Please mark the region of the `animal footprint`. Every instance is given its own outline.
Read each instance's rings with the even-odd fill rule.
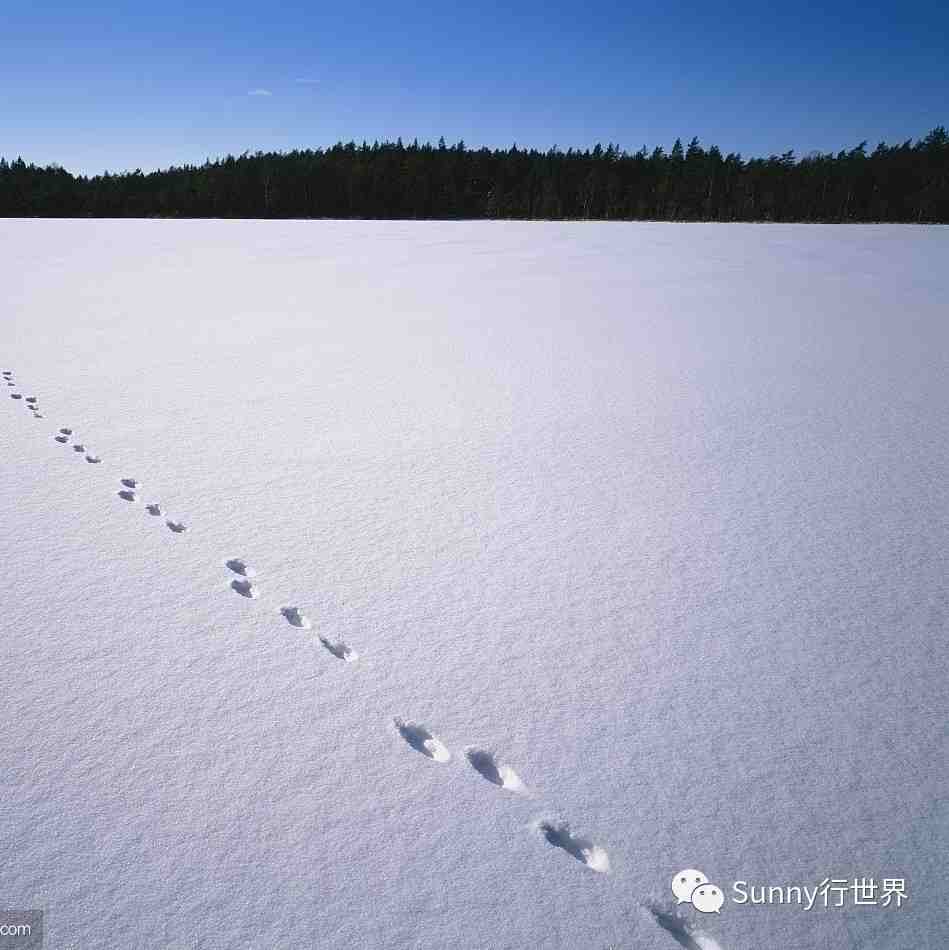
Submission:
[[[155,516],[159,516],[163,513],[160,505],[156,503],[157,504],[150,504],[146,505],[146,510],[150,515]]]
[[[123,478],[120,480],[122,485],[129,489],[135,490],[140,487],[140,483],[136,479],[132,478]]]
[[[93,464],[97,464],[101,463],[101,458],[97,456],[93,455],[87,455],[85,460],[89,463]]]
[[[166,523],[168,528],[175,533],[182,533],[188,530],[186,525],[180,522],[168,520]]]
[[[680,945],[688,950],[721,950],[720,945],[708,934],[697,928],[689,921],[680,916],[676,910],[664,909],[656,903],[646,903],[646,907],[660,927],[667,931]]]
[[[231,582],[231,588],[242,596],[251,599],[257,599],[260,593],[250,580],[242,580],[236,579]]]
[[[310,629],[311,625],[310,621],[301,611],[298,607],[283,607],[280,612],[291,625],[303,629]]]
[[[44,417],[41,413],[37,412],[33,412],[34,418],[41,419],[45,418]]]
[[[493,784],[510,791],[522,793],[526,791],[526,787],[514,770],[508,766],[498,764],[495,754],[486,750],[474,747],[470,747],[465,750],[465,755],[470,765],[484,778]]]
[[[334,656],[338,659],[348,662],[354,662],[359,658],[359,654],[350,648],[347,644],[342,641],[331,641],[321,635],[319,638],[323,646]]]
[[[244,577],[251,577],[255,576],[254,570],[247,565],[243,560],[235,558],[225,562],[225,566],[231,571]]]
[[[29,404],[36,404],[38,400],[36,396],[32,396],[30,397],[26,397],[25,401]]]
[[[10,395],[12,399],[17,400],[19,400],[23,398],[21,393],[11,393]]]
[[[70,428],[64,428],[66,427],[58,429],[59,433],[66,436],[70,436],[73,434],[73,430]]]
[[[444,744],[425,727],[410,721],[406,721],[396,718],[394,724],[399,733],[409,746],[425,756],[436,761],[444,763],[450,761],[451,757],[450,752]]]
[[[117,493],[119,497],[127,501],[132,502],[136,501],[137,496],[134,491],[122,489]]]
[[[572,857],[592,870],[606,874],[610,868],[609,856],[605,850],[588,839],[573,834],[567,822],[555,819],[541,819],[535,825],[536,830],[543,835],[548,843],[563,850]]]
[[[58,435],[54,437],[57,442],[65,445],[68,441],[68,436],[64,435]]]
[[[73,447],[74,452],[80,453],[84,453],[85,449],[84,445],[80,444],[74,444]]]

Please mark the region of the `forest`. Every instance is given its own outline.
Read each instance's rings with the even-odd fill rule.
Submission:
[[[230,156],[158,171],[76,176],[56,165],[42,167],[0,157],[0,217],[355,218],[390,219],[497,219],[949,223],[949,135],[941,125],[919,140],[867,149],[867,142],[837,153],[784,154],[748,159],[692,139],[686,147],[678,139],[669,152],[660,147],[629,153],[612,144],[585,149],[470,149],[461,141],[454,145],[389,142],[337,144],[333,147]]]

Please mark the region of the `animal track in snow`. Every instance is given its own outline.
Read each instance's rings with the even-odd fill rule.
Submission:
[[[322,645],[334,656],[338,659],[348,662],[354,662],[359,659],[359,654],[353,650],[344,641],[331,641],[321,635],[319,638]]]
[[[310,629],[311,625],[310,621],[302,612],[298,607],[292,606],[281,608],[280,612],[290,625],[303,629]]]
[[[240,595],[250,599],[257,599],[260,593],[250,580],[244,580],[236,579],[231,582],[231,588]]]
[[[450,761],[451,753],[444,744],[425,727],[416,723],[397,718],[392,721],[400,735],[410,747],[427,757],[441,763]]]
[[[496,756],[489,751],[475,747],[468,747],[463,751],[470,765],[486,780],[502,788],[513,792],[522,793],[526,792],[527,788],[513,769],[508,766],[498,763]]]
[[[33,412],[34,418],[41,419],[45,418],[44,417],[41,413],[37,412]]]
[[[251,577],[255,576],[255,571],[241,559],[235,558],[226,561],[225,566],[231,571],[244,577]]]
[[[568,823],[558,819],[543,818],[537,821],[535,827],[548,843],[563,850],[578,861],[591,869],[600,873],[607,873],[610,868],[609,857],[605,850],[588,839],[573,834]]]
[[[534,830],[543,836],[547,843],[562,850],[588,868],[599,873],[607,873],[610,869],[609,856],[604,849],[587,838],[573,833],[567,822],[554,818],[542,818],[533,823]],[[527,789],[517,773],[489,750],[477,747],[469,747],[464,750],[465,759],[481,777],[495,786],[511,792],[524,793]],[[437,763],[451,762],[452,754],[443,742],[422,724],[395,718],[393,723],[402,740],[413,750]],[[675,914],[651,907],[650,911],[658,924],[689,950],[720,950],[719,945]],[[255,573],[243,559],[233,558],[225,562],[227,568],[239,577],[230,581],[231,590],[247,599],[257,599],[260,593],[251,580]],[[322,646],[336,658],[345,662],[355,662],[360,655],[342,640],[333,640],[321,635],[319,639]],[[289,624],[300,629],[311,629],[311,622],[299,607],[283,607],[280,612]],[[136,478],[122,478],[119,497],[130,502],[138,501],[136,491],[142,486]],[[185,524],[168,519],[165,524],[173,533],[182,533],[188,530]],[[74,432],[71,428],[63,427],[54,438],[65,445]],[[36,417],[40,418],[38,397],[30,396],[25,401]],[[146,510],[152,517],[164,514],[158,503],[146,505]],[[86,461],[94,465],[102,462],[98,456],[85,454]],[[85,445],[78,443],[72,446],[75,453],[86,454]],[[20,392],[12,392],[11,398],[19,400],[24,398]],[[7,375],[8,385],[14,386]]]
[[[673,910],[665,910],[655,903],[646,904],[648,910],[657,923],[673,937],[680,945],[688,950],[721,950],[720,945],[710,936],[697,928]]]

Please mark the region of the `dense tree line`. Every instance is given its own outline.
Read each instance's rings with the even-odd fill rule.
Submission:
[[[585,150],[468,149],[462,141],[456,144],[347,143],[325,149],[249,154],[154,172],[74,176],[57,166],[43,167],[0,158],[0,216],[339,218],[387,218],[642,219],[690,221],[949,222],[949,135],[941,126],[919,141],[867,150],[866,143],[836,154],[812,154],[798,160],[793,153],[749,160],[692,142],[630,154],[612,145]]]

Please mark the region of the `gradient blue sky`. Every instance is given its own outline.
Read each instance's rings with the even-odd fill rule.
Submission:
[[[949,4],[939,3],[805,5],[757,3],[590,3],[341,4],[240,1],[213,6],[169,0],[161,3],[93,3],[7,4],[0,16],[0,154],[89,173],[105,170],[148,169],[246,151],[314,147],[343,140],[463,138],[468,145],[577,146],[612,141],[631,151],[697,135],[704,143],[753,156],[794,149],[799,153],[922,136],[937,124],[949,124]]]

